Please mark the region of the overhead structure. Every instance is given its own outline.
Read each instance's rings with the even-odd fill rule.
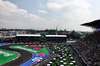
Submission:
[[[100,31],[100,19],[96,20],[95,20],[91,22],[87,23],[81,24],[81,26],[85,26],[89,27],[93,29],[93,31]]]
[[[96,28],[100,28],[100,19],[98,20],[97,20],[87,23],[81,24],[82,26],[86,26]]]

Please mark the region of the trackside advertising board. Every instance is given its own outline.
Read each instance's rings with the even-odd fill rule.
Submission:
[[[0,46],[7,45],[16,44],[14,43],[0,43]]]
[[[20,43],[0,43],[0,46],[9,45],[18,44]]]
[[[19,56],[17,52],[5,50],[4,49],[0,49],[0,66],[3,64],[4,64],[13,60]]]
[[[20,49],[28,51],[32,53],[39,53],[50,54],[47,48],[45,47],[41,48],[40,50],[36,50],[33,48],[26,47],[22,45],[18,45],[14,46],[11,46],[11,48]]]

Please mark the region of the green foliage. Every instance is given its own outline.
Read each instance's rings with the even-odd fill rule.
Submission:
[[[81,36],[79,33],[75,32],[75,31],[74,29],[71,33],[72,38],[75,39],[80,39],[80,35]]]

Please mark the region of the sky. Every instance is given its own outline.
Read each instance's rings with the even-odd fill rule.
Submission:
[[[84,31],[91,31],[93,30],[89,27],[83,26],[81,26],[81,24],[89,22],[96,20],[100,18],[100,6],[99,8],[100,4],[99,5],[100,1],[100,0],[0,0],[0,29],[3,28],[14,29],[18,28],[16,29],[56,29],[57,26],[58,28],[58,30],[63,30],[65,29],[69,31],[69,30]]]

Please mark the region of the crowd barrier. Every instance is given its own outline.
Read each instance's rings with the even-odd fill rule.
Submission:
[[[72,54],[74,57],[74,58],[76,61],[78,65],[79,66],[90,66],[88,64],[80,54],[75,48],[73,45],[69,45],[69,49],[70,49]]]

